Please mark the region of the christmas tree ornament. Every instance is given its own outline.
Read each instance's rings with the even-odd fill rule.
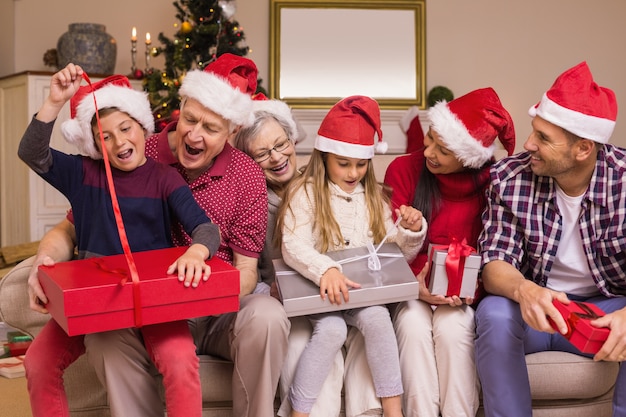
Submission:
[[[181,30],[180,28],[181,33],[186,34],[190,33],[191,32],[193,28],[191,23],[187,21],[184,21],[181,25]]]

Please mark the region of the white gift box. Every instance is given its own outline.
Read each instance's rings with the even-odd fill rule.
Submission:
[[[459,267],[463,267],[462,276],[462,281],[458,293],[452,289],[455,287],[458,288],[458,282],[450,283],[446,269],[446,259],[448,255],[448,245],[435,245],[431,244],[429,247],[430,274],[428,287],[431,294],[448,296],[457,295],[461,298],[475,297],[478,273],[481,262],[481,257],[473,249],[471,254],[463,258],[460,262]]]
[[[339,305],[330,303],[327,296],[324,301],[320,295],[320,290],[318,286],[289,267],[281,259],[273,260],[276,271],[276,281],[280,296],[288,317],[305,315],[363,307],[374,305],[381,305],[418,298],[419,290],[419,285],[406,260],[396,243],[384,243],[377,253],[380,264],[380,270],[371,270],[368,266],[368,248],[364,247],[328,252],[328,256],[342,263],[343,273],[350,279],[361,284],[361,288],[350,288],[349,303],[343,302]]]

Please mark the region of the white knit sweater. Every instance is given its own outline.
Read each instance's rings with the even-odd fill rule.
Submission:
[[[319,252],[319,234],[313,232],[313,222],[315,210],[315,204],[312,200],[311,185],[307,184],[309,195],[302,188],[294,194],[290,202],[291,210],[287,210],[284,221],[281,251],[285,263],[319,286],[322,275],[330,268],[334,267],[342,270],[341,265],[329,257]],[[360,183],[353,193],[347,193],[335,184],[330,182],[331,200],[331,207],[336,220],[347,243],[345,247],[341,247],[341,242],[337,242],[330,250],[346,249],[366,246],[367,242],[373,242],[372,234],[369,228],[369,216],[365,200],[365,189]],[[427,225],[424,218],[422,229],[418,232],[414,232],[399,226],[396,233],[391,233],[388,241],[397,243],[409,263],[413,260],[423,245],[427,230]],[[389,232],[394,226],[390,209],[385,209],[385,229]]]

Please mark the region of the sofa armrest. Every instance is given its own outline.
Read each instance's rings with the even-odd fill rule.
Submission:
[[[28,295],[28,278],[30,270],[36,256],[32,256],[19,263],[0,280],[0,321],[4,321],[9,326],[35,337],[50,318],[49,314],[41,314],[30,309]]]

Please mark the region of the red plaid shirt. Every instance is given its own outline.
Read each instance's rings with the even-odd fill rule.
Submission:
[[[557,250],[561,233],[561,220],[556,201],[555,184],[553,178],[534,175],[530,167],[530,154],[526,152],[499,161],[491,168],[491,183],[487,193],[487,208],[483,215],[484,228],[478,242],[484,264],[494,260],[502,260],[511,264],[522,272],[526,278],[545,287]],[[626,182],[626,150],[606,144],[599,153],[590,185],[582,200],[582,211],[579,221],[581,237],[592,277],[601,293],[607,296],[626,295]]]

